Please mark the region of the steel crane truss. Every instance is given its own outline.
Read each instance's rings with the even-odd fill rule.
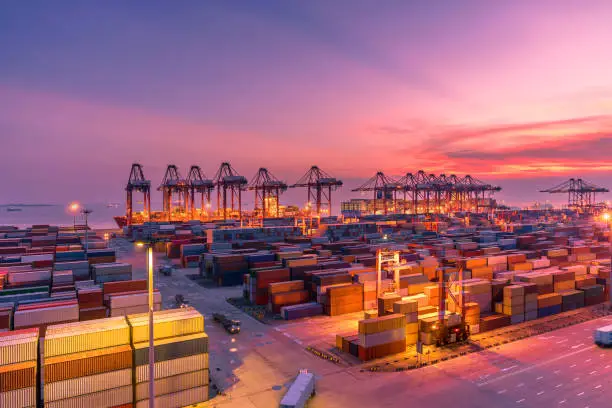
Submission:
[[[572,178],[552,188],[539,191],[554,194],[568,194],[568,207],[572,209],[589,213],[593,212],[598,208],[598,204],[596,201],[596,194],[599,193],[609,192],[608,188],[601,187],[586,181],[580,178],[576,179]]]
[[[151,213],[150,192],[151,182],[145,179],[143,169],[141,165],[137,163],[133,163],[131,169],[130,174],[126,188],[126,216],[127,226],[132,225],[133,221],[133,192],[135,191],[143,193],[143,200],[144,208],[143,213],[150,221]]]
[[[247,189],[255,192],[254,211],[261,213],[261,218],[272,217],[280,217],[280,194],[287,190],[287,184],[279,180],[265,168],[260,168],[249,184]],[[273,205],[273,208],[269,208]]]
[[[312,166],[308,172],[294,184],[290,186],[291,188],[302,187],[307,188],[308,206],[309,212],[314,204],[316,215],[331,215],[332,205],[332,192],[343,185],[342,181],[330,176],[316,166]]]
[[[404,195],[403,208],[404,213],[421,214],[437,214],[452,213],[458,211],[480,212],[490,206],[491,199],[487,200],[487,196],[492,197],[493,193],[500,191],[500,187],[485,183],[469,175],[460,178],[455,175],[446,176],[444,173],[439,176],[420,170],[416,174],[408,173],[397,182],[402,186]]]
[[[222,163],[214,177],[214,181],[217,188],[217,204],[218,212],[222,214],[223,220],[227,220],[228,216],[233,217],[237,211],[238,217],[242,222],[242,191],[248,184],[246,178],[238,174],[234,168],[227,162]],[[228,207],[228,191],[230,196],[230,207]]]

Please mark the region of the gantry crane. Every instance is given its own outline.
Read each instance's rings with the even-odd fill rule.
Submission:
[[[255,212],[261,211],[261,218],[265,218],[271,216],[280,217],[280,205],[279,198],[281,193],[287,190],[287,184],[279,180],[275,177],[265,168],[260,168],[256,174],[248,185],[247,189],[255,192],[254,208]],[[276,207],[271,209],[270,205]]]
[[[200,167],[196,165],[192,165],[189,172],[186,182],[189,192],[187,197],[188,201],[188,207],[191,214],[192,218],[196,218],[196,205],[195,201],[196,197],[196,193],[199,194],[201,198],[200,203],[200,216],[207,216],[211,205],[211,193],[215,186],[214,181],[206,178]]]
[[[233,214],[235,210],[235,203],[238,202],[239,219],[242,221],[242,208],[241,193],[248,183],[245,177],[242,176],[237,173],[228,162],[223,162],[220,166],[214,178],[214,181],[217,187],[217,205],[218,211],[222,213],[224,222],[227,218],[228,213],[227,198],[227,194],[229,190],[231,203],[230,214]]]
[[[185,181],[180,175],[179,171],[176,165],[170,163],[167,167],[163,180],[157,190],[162,192],[162,199],[164,216],[170,221],[173,219],[173,196],[176,195],[178,202],[178,207],[180,212],[186,213],[187,211],[186,205],[188,193],[188,187]]]
[[[332,205],[332,192],[343,185],[342,181],[330,176],[316,166],[312,166],[308,172],[294,184],[290,186],[291,188],[302,187],[306,187],[308,192],[308,207],[311,208],[314,202],[317,216],[327,212],[328,215],[331,215]],[[325,206],[328,208],[323,208]]]
[[[474,211],[478,213],[482,207],[487,207],[486,200],[486,193],[492,193],[501,191],[501,187],[485,183],[467,174],[462,180],[463,185],[467,192],[467,198],[470,211]]]
[[[133,217],[133,192],[136,191],[143,193],[144,197],[143,200],[144,208],[144,212],[150,222],[151,215],[150,192],[151,182],[145,179],[142,166],[137,163],[133,163],[131,169],[130,174],[126,188],[127,195],[126,202],[126,221],[128,226],[132,225]]]
[[[501,190],[501,187],[485,183],[469,175],[461,178],[453,174],[447,177],[444,173],[439,176],[428,174],[420,169],[416,174],[408,173],[397,182],[403,186],[405,211],[409,208],[407,204],[411,203],[412,213],[417,215],[421,212],[428,214],[451,213],[455,211],[472,211],[479,212],[484,207],[488,207],[486,200],[486,194],[492,194]]]
[[[373,204],[375,214],[378,208],[377,204],[379,199],[383,201],[383,214],[388,215],[388,205],[390,200],[392,203],[392,212],[396,213],[398,209],[397,200],[397,193],[402,191],[402,185],[392,178],[385,175],[380,171],[375,174],[375,175],[360,186],[352,190],[354,192],[362,192],[371,191],[374,195]]]
[[[552,188],[539,191],[553,194],[564,193],[568,194],[568,207],[575,210],[588,213],[592,213],[597,208],[596,193],[600,193],[609,192],[609,189],[595,185],[580,178],[576,179],[572,178]]]

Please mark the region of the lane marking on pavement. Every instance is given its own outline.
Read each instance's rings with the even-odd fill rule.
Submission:
[[[591,361],[593,359],[588,358],[590,359],[585,360],[586,363],[587,361],[587,363]]]
[[[584,395],[584,392],[581,392],[577,394],[577,396],[581,396]]]
[[[540,380],[545,377],[541,376],[536,378],[538,379],[536,380]]]
[[[539,367],[544,366],[549,364],[563,359],[586,351],[591,350],[597,346],[593,345],[579,350],[574,351],[554,358],[544,362],[518,370],[512,372],[507,374],[502,375],[488,381],[478,384],[479,387],[493,383],[501,380],[533,369]]]
[[[554,387],[557,388],[558,388],[562,386],[564,384],[558,384],[558,385]]]
[[[543,394],[544,392],[545,391],[541,391],[537,393],[538,396]]]
[[[569,340],[566,339],[556,342],[556,344],[560,344],[568,341]]]
[[[566,402],[565,398],[564,400],[562,400],[558,403],[561,404],[562,404]]]
[[[595,389],[598,389],[602,387],[602,385],[599,385],[595,386]]]
[[[517,367],[517,365],[513,365],[511,366],[503,369],[500,371],[505,372],[511,370],[512,370],[512,369]]]
[[[609,365],[607,365],[603,368],[607,369],[611,366]]]
[[[523,399],[517,400],[516,403],[520,403],[525,401],[524,397]]]
[[[508,390],[503,389],[505,390],[502,390],[498,391],[498,394],[502,394],[506,392]]]
[[[596,373],[598,371],[593,371],[588,374],[591,375],[592,375]]]
[[[575,377],[573,381],[577,381],[581,378],[577,377],[576,378]]]
[[[574,364],[569,367],[572,368],[576,367],[576,364]]]
[[[555,369],[554,374],[558,374],[561,370],[556,370]]]
[[[517,385],[517,388],[524,386],[524,383],[521,383]]]
[[[581,343],[577,345],[570,347],[573,349],[575,349],[579,347],[584,345],[584,343]]]

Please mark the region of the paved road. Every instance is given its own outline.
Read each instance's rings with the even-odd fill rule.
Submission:
[[[377,373],[361,372],[359,367],[332,364],[308,353],[289,332],[298,327],[292,322],[287,331],[260,323],[227,303],[224,298],[240,296],[241,288],[204,288],[185,277],[196,270],[181,270],[171,277],[160,276],[157,281],[166,307],[171,306],[175,293],[181,293],[206,316],[206,330],[210,337],[211,378],[226,394],[214,397],[207,405],[211,407],[266,408],[277,406],[289,383],[299,368],[308,368],[318,376],[317,394],[308,406],[312,408],[385,407],[426,406],[431,408],[444,407],[519,407],[603,408],[612,405],[612,349],[603,350],[592,345],[592,330],[612,321],[612,317],[602,318],[486,350],[417,370],[395,373]],[[212,321],[210,315],[216,311],[225,312],[240,319],[243,325],[242,333],[232,337]],[[126,247],[120,258],[133,264],[136,277],[144,277],[144,255]]]

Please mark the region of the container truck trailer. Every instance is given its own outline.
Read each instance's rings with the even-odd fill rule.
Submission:
[[[315,393],[315,379],[313,373],[310,373],[305,370],[301,370],[293,383],[290,387],[288,391],[282,399],[280,403],[280,408],[304,408],[307,402]]]
[[[603,347],[612,347],[612,325],[608,325],[595,330],[594,335],[594,341],[598,346]]]

